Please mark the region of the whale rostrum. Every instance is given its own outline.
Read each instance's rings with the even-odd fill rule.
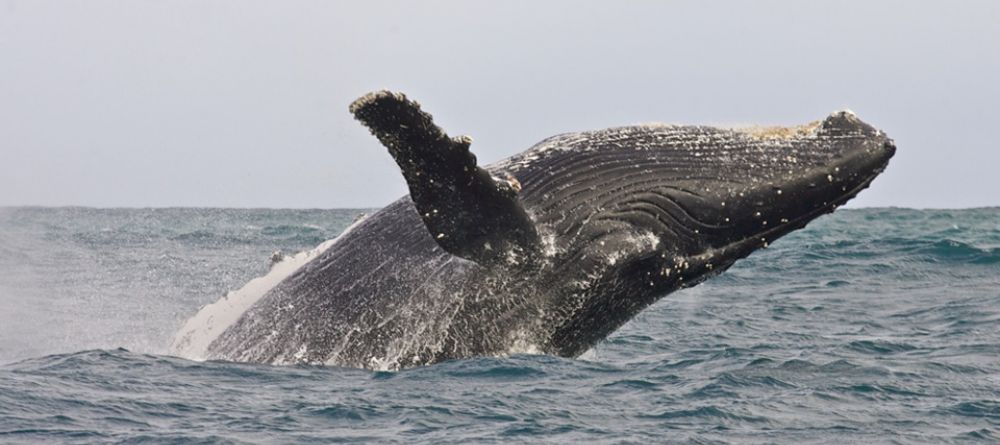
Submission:
[[[418,104],[400,93],[381,91],[362,96],[349,109],[378,138],[399,166],[411,194],[353,224],[343,235],[303,257],[302,263],[245,306],[241,315],[220,326],[198,326],[212,316],[195,317],[175,340],[175,351],[183,355],[183,344],[205,344],[203,358],[272,363],[315,363],[379,369],[394,369],[472,356],[543,353],[572,357],[583,353],[645,308],[671,292],[694,285],[723,271],[742,258],[850,200],[883,171],[896,149],[889,137],[846,110],[801,127],[739,128],[650,124],[552,136],[523,152],[490,165],[478,166],[468,137],[449,137]]]

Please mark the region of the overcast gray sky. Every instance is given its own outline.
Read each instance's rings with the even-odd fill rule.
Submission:
[[[700,124],[800,124],[847,107],[895,138],[899,149],[887,172],[854,202],[861,206],[956,207],[1000,205],[1000,159],[997,106],[1000,101],[1000,2],[879,2],[533,1],[343,2],[321,1],[90,1],[0,0],[0,205],[299,207],[379,207],[406,193],[405,184],[388,154],[347,112],[349,102],[371,89],[401,90],[422,103],[449,133],[472,135],[479,160],[489,162],[514,154],[553,134],[654,121]]]

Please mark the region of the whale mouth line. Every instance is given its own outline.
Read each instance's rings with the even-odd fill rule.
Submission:
[[[882,166],[874,171],[863,181],[834,200],[781,224],[752,236],[738,240],[716,249],[712,251],[727,251],[734,249],[741,252],[733,258],[733,262],[747,256],[754,250],[753,246],[759,241],[766,245],[783,234],[802,227],[822,214],[831,212],[851,199],[863,190],[869,187],[875,179],[886,167]],[[777,232],[778,236],[774,236]]]
[[[635,217],[641,216],[646,220],[653,220],[657,229],[688,240],[696,239],[700,231],[721,231],[733,229],[739,225],[733,221],[727,224],[711,224],[694,215],[678,197],[664,191],[646,191],[640,196],[626,202],[627,205],[606,214],[597,216],[596,220],[608,220],[621,222],[635,226]],[[860,182],[836,195],[830,201],[781,223],[773,225],[765,230],[708,249],[708,251],[722,252],[741,247],[748,242],[764,238],[767,243],[791,231],[801,227],[822,214],[831,212],[856,196],[870,185],[886,169],[888,160],[884,164],[870,171]],[[685,193],[703,199],[700,194],[676,187],[667,187],[672,191]],[[813,171],[823,171],[825,176],[828,168],[819,168]],[[698,258],[704,254],[691,255]]]

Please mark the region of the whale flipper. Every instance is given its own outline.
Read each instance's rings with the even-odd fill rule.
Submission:
[[[349,109],[379,140],[388,150],[399,166],[408,185],[410,196],[426,227],[439,246],[451,254],[486,265],[508,262],[527,257],[539,245],[537,231],[517,196],[520,186],[512,176],[497,178],[476,164],[476,156],[468,150],[472,139],[467,136],[452,138],[434,124],[431,116],[421,110],[418,104],[399,93],[380,91],[363,96],[352,103]]]

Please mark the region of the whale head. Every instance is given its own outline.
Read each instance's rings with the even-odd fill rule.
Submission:
[[[896,150],[892,139],[846,110],[819,121],[796,127],[726,129],[692,126],[645,125],[558,136],[545,141],[501,167],[513,171],[523,186],[522,197],[542,234],[549,234],[558,251],[552,263],[554,276],[576,276],[549,303],[551,317],[545,324],[553,328],[547,348],[562,355],[578,355],[663,295],[698,283],[725,270],[738,260],[845,203],[865,188],[883,171]]]
[[[719,133],[723,140],[707,147],[698,145],[681,156],[695,156],[679,160],[677,147],[660,147],[656,156],[663,156],[665,162],[691,163],[682,176],[667,171],[662,177],[664,182],[654,182],[644,191],[621,200],[623,209],[665,209],[666,213],[657,215],[664,224],[636,220],[636,227],[643,227],[661,236],[667,250],[692,263],[712,264],[711,257],[718,256],[719,265],[726,265],[760,247],[766,247],[776,239],[841,206],[869,185],[886,167],[896,148],[893,141],[884,133],[865,123],[849,110],[832,114],[822,121],[791,128],[751,128]]]

